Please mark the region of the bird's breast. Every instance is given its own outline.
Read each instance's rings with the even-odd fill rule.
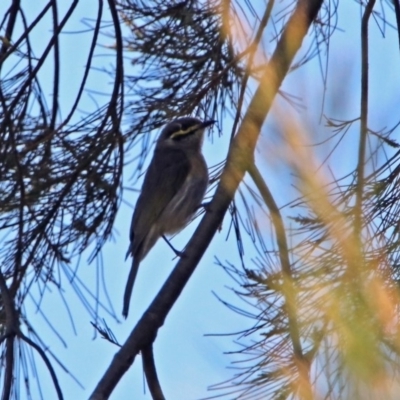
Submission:
[[[167,234],[172,234],[182,229],[190,220],[200,205],[206,191],[208,183],[208,172],[206,164],[202,155],[191,158],[191,168],[188,175],[181,187],[166,208],[163,213],[160,219],[160,223],[162,226],[162,231]]]

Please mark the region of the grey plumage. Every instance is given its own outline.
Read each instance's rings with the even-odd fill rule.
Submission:
[[[153,157],[144,179],[142,189],[133,214],[130,232],[130,244],[127,254],[133,257],[132,264],[125,290],[123,312],[124,318],[128,315],[130,299],[134,283],[140,263],[161,236],[165,234],[173,234],[182,229],[190,220],[202,201],[208,184],[208,171],[201,149],[205,128],[211,125],[215,121],[207,121],[203,122],[196,118],[190,117],[183,117],[172,121],[163,129],[157,142]]]

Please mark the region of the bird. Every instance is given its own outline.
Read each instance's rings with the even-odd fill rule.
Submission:
[[[205,129],[217,122],[213,120],[203,120],[193,117],[187,116],[174,119],[163,128],[156,144],[153,156],[145,176],[143,184],[133,213],[130,231],[130,243],[125,259],[132,255],[132,262],[124,293],[123,306],[123,316],[127,319],[133,286],[141,262],[160,237],[178,232],[186,226],[200,206],[208,185],[208,170],[205,160],[201,151]]]

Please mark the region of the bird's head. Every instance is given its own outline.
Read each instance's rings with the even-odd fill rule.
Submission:
[[[203,121],[193,117],[182,117],[173,120],[164,127],[158,140],[158,144],[166,144],[179,147],[186,148],[200,149],[203,141],[204,130],[216,122],[212,120]]]

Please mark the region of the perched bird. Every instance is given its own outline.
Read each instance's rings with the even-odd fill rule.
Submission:
[[[178,232],[188,223],[200,205],[205,193],[208,183],[208,171],[201,149],[205,128],[211,126],[216,121],[204,121],[191,117],[183,117],[174,120],[167,124],[162,131],[157,141],[154,154],[144,179],[142,189],[133,214],[130,232],[130,245],[126,257],[133,256],[132,264],[125,290],[123,309],[123,315],[126,319],[128,314],[130,299],[134,283],[140,263],[161,236]]]

